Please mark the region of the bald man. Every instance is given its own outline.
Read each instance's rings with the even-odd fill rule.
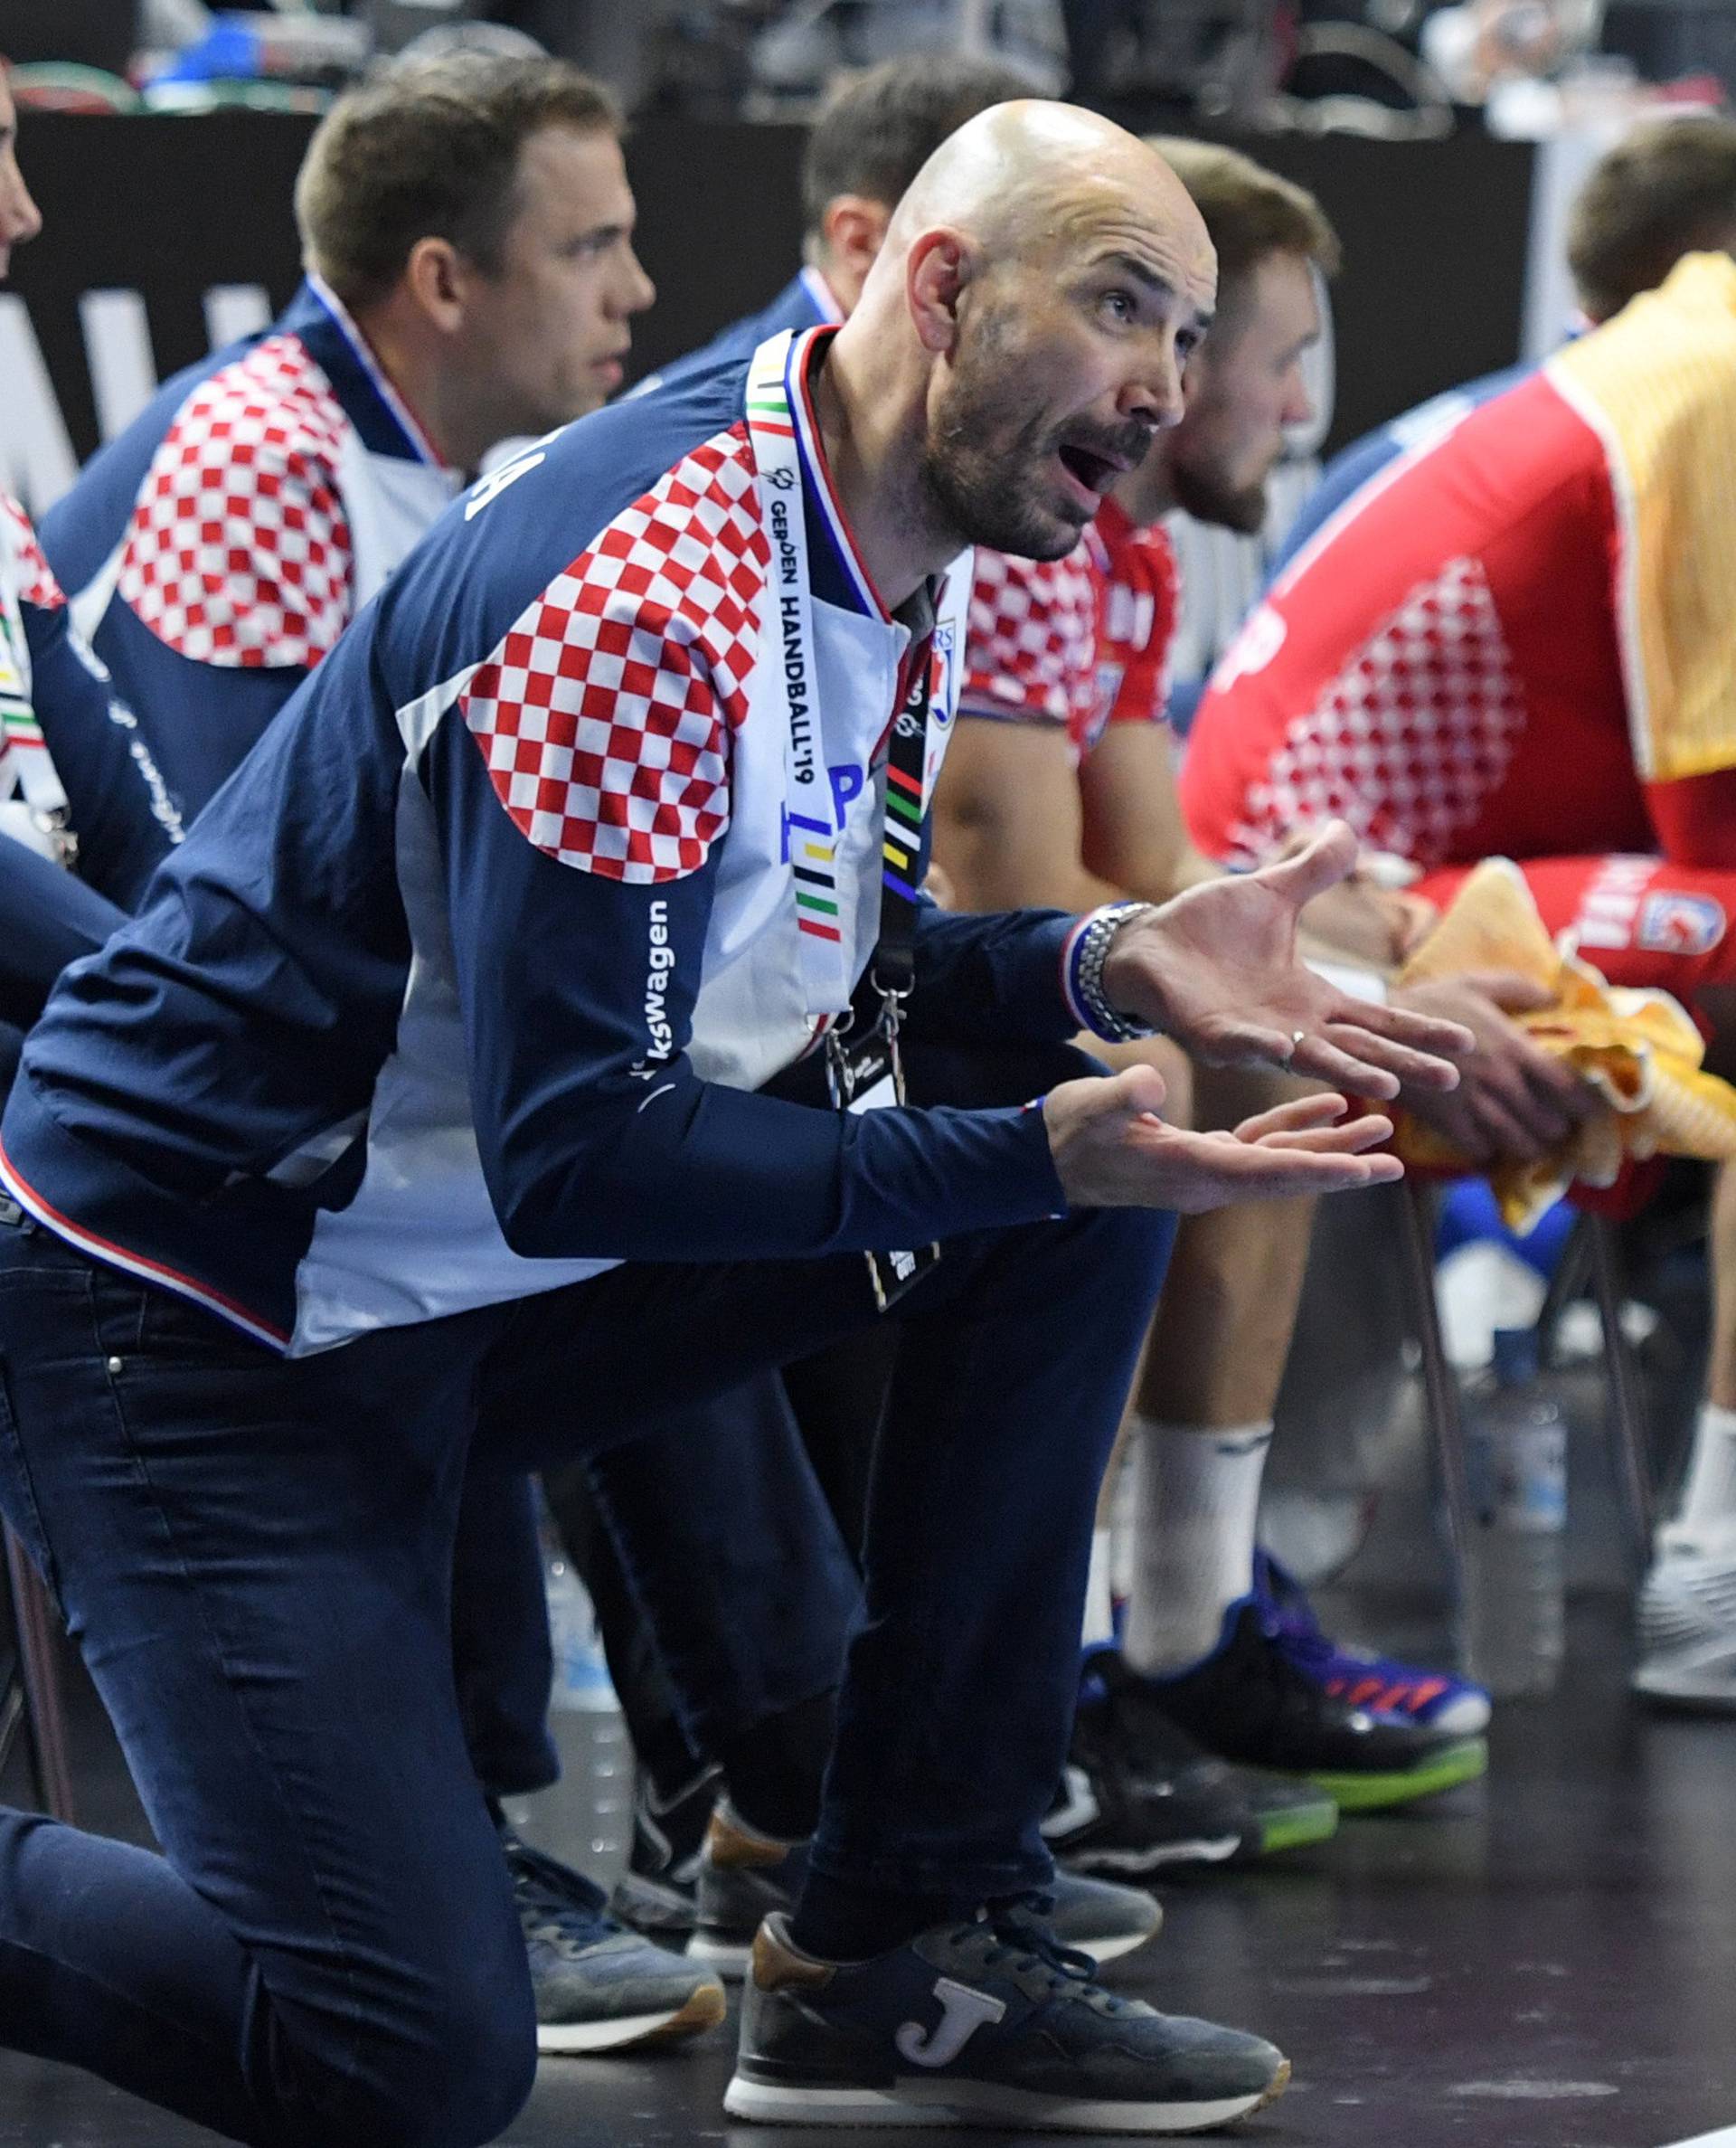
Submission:
[[[1406,1079],[1451,1085],[1461,1031],[1345,1000],[1293,959],[1297,910],[1350,865],[1348,835],[1161,909],[948,918],[913,900],[925,808],[950,724],[967,545],[1068,551],[1109,482],[1180,410],[1179,363],[1211,307],[1212,260],[1185,196],[1156,156],[1090,115],[1022,103],[974,121],[919,179],[847,326],[773,337],[748,361],[582,421],[478,485],[346,633],[156,879],[144,912],[61,985],[31,1040],[0,1131],[0,1346],[8,1376],[0,1499],[77,1631],[166,1853],[159,1859],[22,1813],[0,1814],[0,2038],[82,2067],[231,2137],[276,2148],[470,2148],[507,2125],[529,2089],[536,2039],[524,1949],[452,1695],[446,1588],[463,1464],[524,1468],[636,1437],[666,1413],[888,1316],[903,1339],[871,1499],[865,1601],[803,1897],[759,1934],[730,2110],[778,2121],[1020,2119],[1154,2133],[1232,2121],[1280,2089],[1288,2067],[1261,2039],[1110,2000],[1021,1914],[1051,1869],[1039,1829],[1065,1753],[1094,1496],[1178,1206],[1366,1185],[1397,1169],[1365,1151],[1388,1128],[1311,1101],[1212,1138],[1165,1128],[1150,1069],[1105,1078],[1064,1049],[1071,1033],[1163,1027],[1204,1058],[1281,1061],[1379,1099]],[[899,1102],[899,1038],[924,1047],[931,1102]]]

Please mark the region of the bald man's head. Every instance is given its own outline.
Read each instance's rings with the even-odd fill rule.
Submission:
[[[1032,557],[1059,557],[1073,546],[1114,476],[1142,458],[1155,431],[1181,416],[1181,367],[1211,318],[1216,264],[1203,222],[1181,183],[1156,150],[1099,117],[1070,106],[1024,99],[995,107],[962,126],[928,161],[899,205],[845,335],[857,348],[897,349],[921,375],[924,431],[921,478],[929,516],[960,538]]]

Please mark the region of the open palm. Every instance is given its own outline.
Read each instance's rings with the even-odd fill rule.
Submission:
[[[1103,989],[1111,1005],[1178,1041],[1192,1055],[1212,1065],[1269,1065],[1316,1077],[1363,1097],[1389,1100],[1404,1085],[1446,1092],[1459,1079],[1453,1061],[1475,1048],[1472,1034],[1458,1023],[1352,998],[1307,968],[1297,955],[1298,913],[1310,900],[1343,879],[1354,866],[1358,842],[1343,822],[1334,824],[1297,856],[1254,872],[1207,882],[1128,922],[1116,936],[1104,970]]]

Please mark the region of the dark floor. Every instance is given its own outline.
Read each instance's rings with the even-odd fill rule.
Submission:
[[[1736,1721],[1643,1718],[1624,1699],[1625,1614],[1608,1596],[1577,1607],[1569,1680],[1551,1702],[1513,1706],[1497,1718],[1491,1780],[1416,1815],[1348,1822],[1337,1841],[1278,1868],[1167,1888],[1167,1927],[1155,1946],[1109,1973],[1120,1986],[1168,2009],[1195,2011],[1260,2029],[1293,2055],[1296,2082],[1282,2102],[1235,2137],[1281,2148],[1665,2148],[1736,2123]],[[507,2138],[519,2148],[640,2148],[720,2140],[738,2148],[816,2148],[837,2136],[728,2126],[719,2109],[731,2048],[722,2033],[696,2049],[655,2059],[545,2064],[532,2102]],[[208,2136],[61,2069],[0,2056],[0,2148],[188,2148]],[[589,1830],[606,1859],[620,1808],[620,1749],[608,1717],[568,1722],[570,1748],[592,1756],[590,1784],[574,1784],[555,1831]],[[105,1735],[80,1724],[80,1785],[89,1822],[137,1836],[141,1824]],[[927,2136],[879,2134],[888,2147]]]

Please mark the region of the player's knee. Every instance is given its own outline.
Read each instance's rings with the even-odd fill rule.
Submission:
[[[450,1996],[437,2020],[419,2021],[417,2036],[362,2061],[335,2110],[307,2132],[307,2148],[481,2148],[508,2128],[527,2099],[536,2069],[534,2015],[515,1993],[510,2004],[475,1992]]]

